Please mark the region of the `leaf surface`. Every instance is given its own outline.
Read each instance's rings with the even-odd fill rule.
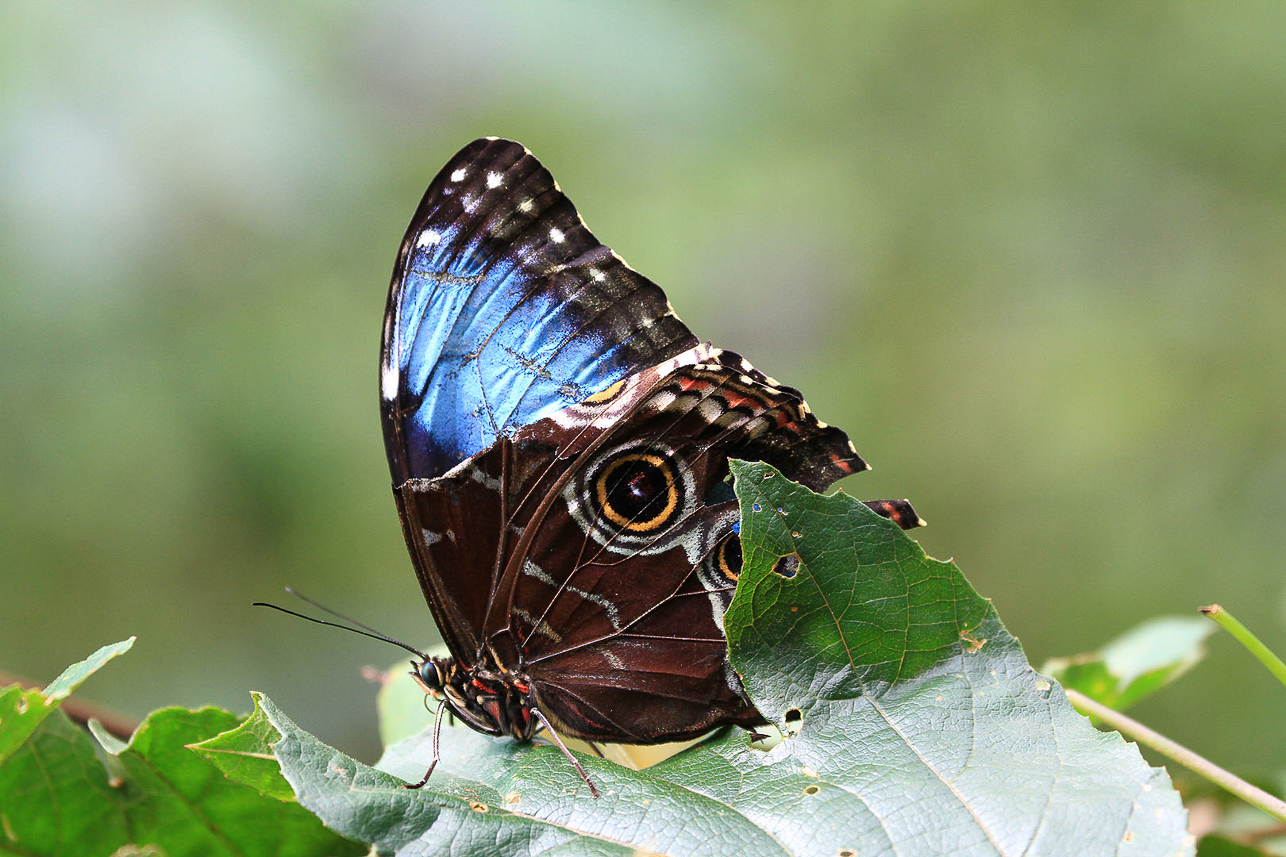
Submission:
[[[742,510],[743,571],[725,622],[734,664],[759,709],[782,728],[798,733],[770,753],[772,768],[798,771],[829,803],[827,815],[841,820],[822,842],[807,834],[808,854],[846,849],[861,854],[1191,854],[1185,813],[1164,769],[1151,768],[1117,733],[1100,733],[1070,706],[1059,686],[1034,672],[988,602],[975,593],[954,564],[930,559],[902,530],[844,494],[822,497],[786,480],[766,464],[733,463]],[[789,821],[771,828],[785,839],[793,836]]]
[[[253,789],[233,781],[186,746],[234,728],[241,719],[221,709],[163,709],[150,715],[127,743],[108,736],[98,748],[90,735],[57,709],[58,703],[100,666],[127,649],[133,640],[104,649],[68,670],[45,691],[6,690],[0,698],[0,713],[23,708],[17,717],[0,716],[0,744],[12,749],[0,763],[0,854],[90,856],[135,853],[253,857],[306,857],[363,853],[363,848],[326,830],[318,819],[295,804],[262,797]],[[268,757],[273,773],[280,779],[275,760]],[[25,715],[36,709],[39,721]]]

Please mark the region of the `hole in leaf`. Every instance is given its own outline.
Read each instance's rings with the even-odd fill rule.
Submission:
[[[753,504],[752,505],[752,510],[756,512],[760,511],[761,507],[759,503],[755,503]]]
[[[773,565],[772,572],[784,578],[789,579],[795,577],[798,571],[799,562],[799,558],[797,554],[791,554],[782,557]]]
[[[817,795],[820,791],[820,787],[815,785],[811,785],[806,787],[803,791],[804,794],[809,795]]]
[[[853,849],[840,849],[837,853],[837,857],[855,857],[856,853]]]
[[[475,812],[484,813],[488,811],[488,806],[484,803],[474,800],[469,801],[470,808]]]
[[[19,715],[26,713],[28,706],[28,702],[27,698],[23,696],[19,696],[15,705],[15,710]]]
[[[764,473],[763,478],[765,480],[772,478],[775,475],[771,472],[768,472]]]

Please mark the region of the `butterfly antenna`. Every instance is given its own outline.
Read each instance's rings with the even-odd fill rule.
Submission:
[[[320,610],[352,624],[346,625],[317,618],[275,604],[264,602],[254,602],[252,606],[266,607],[318,624],[338,628],[395,645],[419,657],[423,660],[428,660],[429,656],[416,648],[380,632],[364,624],[323,606],[287,586],[288,592]]]
[[[595,785],[581,765],[571,753],[557,734],[547,719],[539,709],[533,708],[531,710],[541,722],[547,732],[565,756],[573,765],[588,787],[592,796],[597,799],[601,796]]]

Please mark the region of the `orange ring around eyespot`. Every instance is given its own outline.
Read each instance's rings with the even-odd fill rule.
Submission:
[[[736,539],[740,537],[735,533],[731,533],[720,542],[716,552],[716,565],[720,573],[730,580],[735,581],[739,579],[740,568],[733,570],[727,560],[727,549],[732,539]]]
[[[678,494],[673,473],[666,458],[650,453],[632,453],[621,457],[611,462],[597,479],[595,486],[596,499],[605,516],[614,524],[634,532],[645,532],[655,529],[667,521],[678,506]],[[607,480],[622,465],[634,461],[643,461],[660,470],[666,481],[666,504],[657,515],[645,521],[637,522],[625,517],[612,508],[607,498]]]

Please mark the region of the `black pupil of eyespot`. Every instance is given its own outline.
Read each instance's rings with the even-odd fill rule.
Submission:
[[[738,535],[734,533],[724,539],[721,548],[721,557],[722,565],[728,570],[734,573],[739,573],[742,565],[743,559],[741,544]]]
[[[613,511],[622,517],[633,518],[644,512],[652,501],[666,489],[666,479],[660,468],[648,462],[642,461],[632,461],[621,465],[610,475],[607,490],[607,496]]]

